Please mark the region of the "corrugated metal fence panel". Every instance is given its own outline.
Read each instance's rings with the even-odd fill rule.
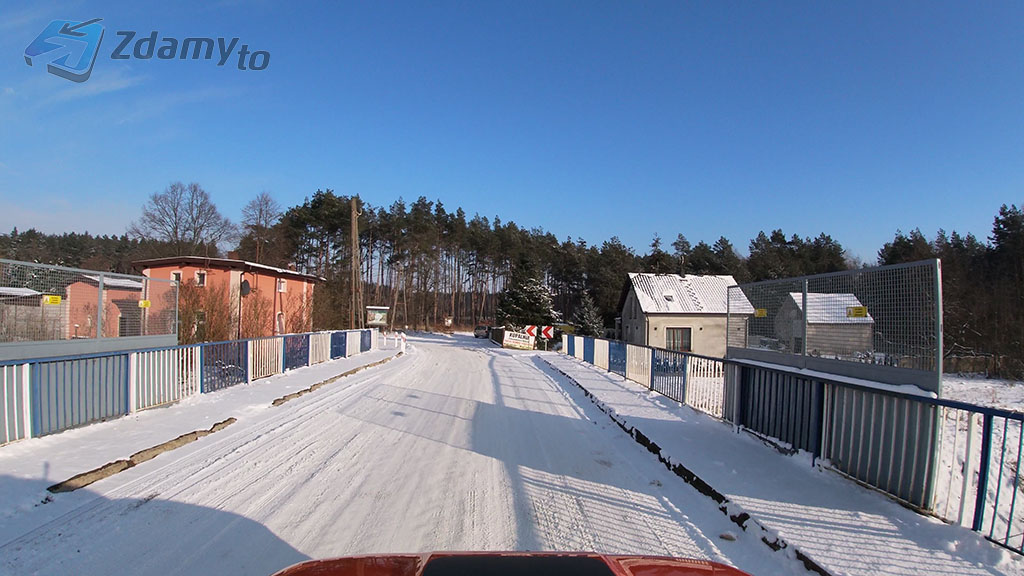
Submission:
[[[320,332],[309,335],[309,362],[311,365],[323,362],[330,359],[331,345],[331,333],[327,332]]]
[[[32,416],[33,436],[44,435],[128,413],[128,354],[117,354],[106,356],[50,361],[33,364],[32,387],[33,412]]]
[[[351,357],[360,354],[360,335],[359,331],[348,331],[346,339],[346,357]]]
[[[747,366],[743,368],[741,400],[742,425],[749,429],[788,444],[792,447],[820,454],[821,424],[820,411],[822,384],[787,373]]]
[[[569,335],[565,336],[567,342],[566,353],[567,355],[575,357],[575,342],[576,340],[574,336]]]
[[[626,360],[625,377],[636,382],[641,384],[646,387],[650,387],[651,367],[651,352],[649,348],[630,344],[626,344]]]
[[[922,508],[929,508],[931,501],[934,444],[936,435],[938,407],[918,401],[866,390],[827,385],[825,395],[827,408],[825,453],[834,468],[840,471]]]
[[[706,413],[719,418],[725,418],[725,365],[721,360],[693,356],[689,356],[687,365],[686,388],[686,404]]]
[[[309,361],[310,339],[308,334],[301,334],[299,335],[288,335],[284,337],[284,342],[285,350],[284,354],[285,362],[284,370],[289,370],[309,365]]]
[[[583,340],[583,359],[586,363],[594,364],[594,350],[595,342],[594,338],[584,337]]]
[[[574,356],[578,359],[583,359],[584,352],[585,348],[584,342],[584,338],[579,336],[574,336],[574,340],[575,340],[573,348]]]
[[[599,339],[595,339],[594,344],[594,365],[604,370],[608,370],[609,354],[609,343],[607,340]]]
[[[248,368],[247,341],[234,341],[202,345],[202,393],[211,392],[235,385],[248,382],[247,368]]]
[[[27,425],[26,419],[29,406],[25,406],[28,395],[28,364],[0,366],[0,399],[3,405],[0,415],[0,444],[4,444],[27,437],[31,432]]]
[[[371,349],[380,349],[380,331],[376,329],[371,329]]]
[[[331,334],[331,347],[330,354],[332,359],[340,358],[346,356],[346,332],[342,331],[336,331]]]
[[[372,345],[372,339],[371,330],[360,330],[360,352],[366,352],[371,350]]]
[[[568,349],[570,339],[567,334],[562,334],[561,339],[562,345],[558,352],[564,354],[569,354]]]
[[[661,349],[653,349],[652,356],[653,363],[652,368],[653,376],[651,380],[651,388],[656,391],[678,402],[685,402],[687,382],[686,382],[688,358],[685,354]]]
[[[200,362],[200,346],[190,346],[189,347],[144,351],[131,354],[133,364],[133,377],[135,389],[135,410],[139,410],[175,402],[183,398],[199,392]]]
[[[249,345],[250,351],[250,374],[252,380],[271,376],[282,372],[281,366],[283,343],[283,337],[267,337],[252,340]]]
[[[618,341],[608,341],[608,369],[612,372],[616,373],[625,377],[626,371],[626,346],[624,342]]]

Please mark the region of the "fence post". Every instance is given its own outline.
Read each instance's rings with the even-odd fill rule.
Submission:
[[[284,373],[286,370],[286,358],[287,342],[285,336],[281,336],[280,339],[281,350],[280,357],[280,373]]]
[[[246,366],[247,384],[251,384],[253,380],[254,365],[255,359],[255,348],[256,340],[255,339],[247,341],[247,351]]]
[[[23,433],[23,438],[31,438],[33,429],[32,424],[31,384],[31,363],[26,363],[21,366],[22,372],[22,383],[23,415],[22,419]]]
[[[735,364],[732,371],[734,383],[734,392],[733,421],[736,432],[739,432],[743,424],[742,412],[744,372],[745,368]]]
[[[983,424],[981,454],[979,462],[979,475],[974,517],[972,530],[981,532],[984,519],[984,511],[985,501],[987,494],[987,487],[991,450],[991,444],[992,422],[993,418],[991,414],[985,414]]]
[[[966,504],[969,486],[968,480],[973,476],[973,457],[974,453],[973,446],[973,439],[975,427],[975,414],[972,412],[968,412],[968,422],[964,464],[963,479],[957,524],[962,527]]]
[[[811,413],[811,418],[810,429],[815,436],[813,440],[812,449],[812,466],[814,466],[816,459],[820,457],[823,449],[824,427],[824,381],[812,381]]]
[[[654,389],[655,357],[654,359],[655,350],[652,348],[650,348],[649,381],[649,389],[653,391]]]
[[[198,370],[197,369],[199,380],[197,388],[199,394],[205,393],[204,389],[205,385],[204,370],[205,372],[204,357],[203,359],[205,347],[206,346],[200,345],[197,348]]]
[[[137,386],[138,375],[137,362],[138,352],[129,352],[128,355],[128,414],[135,413],[137,404]]]

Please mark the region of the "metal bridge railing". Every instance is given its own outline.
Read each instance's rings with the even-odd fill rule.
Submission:
[[[23,439],[40,436],[174,402],[196,394],[212,392],[332,358],[357,355],[370,349],[377,341],[370,329],[290,335],[154,349],[142,349],[83,355],[0,362],[0,445]]]
[[[910,386],[889,386],[819,373],[809,374],[796,368],[747,360],[723,359],[611,341],[600,342],[590,338],[568,337],[563,352],[596,365],[602,360],[597,353],[588,359],[586,350],[607,350],[607,370],[773,442],[781,448],[810,453],[814,462],[882,492],[922,512],[971,529],[1019,554],[1024,553],[1024,484],[1020,468],[1024,444],[1024,414],[939,398]]]

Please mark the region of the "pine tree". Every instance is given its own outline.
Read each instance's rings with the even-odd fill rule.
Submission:
[[[549,289],[544,285],[533,263],[524,258],[511,272],[511,277],[506,289],[501,293],[496,315],[498,322],[511,329],[518,329],[528,325],[551,325],[559,316],[552,308],[552,299]]]
[[[589,294],[584,291],[580,305],[576,312],[573,322],[577,329],[576,334],[583,336],[601,337],[605,333],[601,316]]]

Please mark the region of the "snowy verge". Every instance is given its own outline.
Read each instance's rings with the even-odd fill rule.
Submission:
[[[755,519],[739,505],[732,501],[695,473],[680,462],[674,462],[670,456],[664,452],[659,445],[629,423],[627,419],[619,415],[613,407],[603,402],[567,372],[554,365],[548,358],[542,358],[553,370],[557,371],[582,390],[586,397],[638,443],[646,448],[670,471],[692,486],[700,493],[708,497],[717,503],[721,512],[744,531],[756,532],[760,537],[761,541],[775,551],[791,550],[797,559],[801,561],[808,570],[826,576],[832,576],[827,570],[816,563],[798,549],[789,545],[786,541]]]
[[[141,411],[125,416],[37,438],[26,439],[0,447],[0,485],[51,485],[132,456],[167,441],[198,430],[208,429],[228,418],[241,419],[271,409],[273,400],[350,371],[396,356],[398,351],[391,349],[370,351],[350,358],[342,358],[298,369],[212,393],[193,396],[174,404]],[[0,504],[0,528],[13,517],[30,510],[44,501],[46,491],[16,492],[7,490]]]
[[[657,447],[657,455],[670,469],[678,465],[718,493],[724,500],[730,515],[749,514],[758,525],[799,551],[832,574],[1024,574],[1022,558],[988,542],[978,534],[908,510],[888,498],[819,467],[809,465],[807,458],[790,457],[766,448],[762,441],[750,435],[733,433],[733,427],[613,374],[566,356],[543,355],[545,361],[582,389],[634,438],[645,438]]]

